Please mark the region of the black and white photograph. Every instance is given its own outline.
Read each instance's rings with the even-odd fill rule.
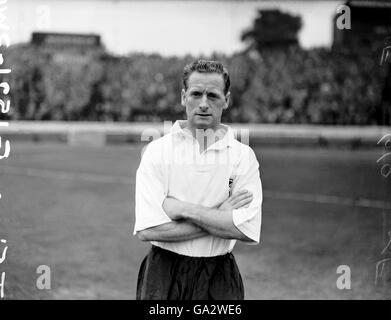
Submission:
[[[242,300],[391,300],[391,0],[0,0],[0,305],[2,300],[110,300],[203,301],[186,310],[179,304],[154,304],[145,312],[160,319],[189,315],[243,315]]]

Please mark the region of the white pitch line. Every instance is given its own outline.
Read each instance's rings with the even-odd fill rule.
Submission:
[[[11,69],[0,69],[0,74],[6,74],[11,73]]]
[[[274,191],[268,190],[264,190],[265,197],[270,198],[282,200],[290,200],[310,202],[329,204],[342,205],[362,207],[367,208],[384,209],[391,210],[391,202],[370,199],[360,198],[357,199],[344,197],[326,195],[316,194],[312,194],[289,192]]]
[[[20,175],[26,176],[52,179],[69,180],[90,182],[103,183],[118,183],[131,185],[135,183],[130,177],[124,177],[113,175],[80,172],[47,170],[49,169],[30,168],[2,165],[0,168],[0,173]],[[356,199],[351,198],[327,195],[290,192],[275,191],[264,189],[263,192],[265,197],[273,199],[284,200],[303,201],[308,202],[339,205],[354,206],[366,208],[383,209],[391,210],[391,202],[361,198]]]
[[[131,178],[122,177],[113,175],[105,175],[93,173],[78,172],[64,171],[59,171],[44,169],[35,168],[17,167],[9,166],[5,165],[0,167],[0,173],[13,174],[26,176],[52,179],[69,180],[81,181],[103,183],[113,183],[132,184]]]

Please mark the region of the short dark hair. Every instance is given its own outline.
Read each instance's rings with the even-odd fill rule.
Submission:
[[[208,73],[217,73],[223,75],[224,85],[224,94],[228,93],[230,86],[230,78],[229,74],[227,70],[222,63],[218,61],[208,60],[197,60],[185,66],[183,72],[183,86],[186,91],[188,87],[188,80],[190,76],[193,72]]]

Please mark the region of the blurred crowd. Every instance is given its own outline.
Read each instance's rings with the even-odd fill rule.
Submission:
[[[182,88],[182,73],[184,65],[200,57],[166,57],[136,53],[121,57],[114,57],[107,54],[82,54],[70,51],[60,53],[52,52],[28,45],[22,45],[8,48],[5,64],[13,70],[7,79],[11,88],[11,111],[7,114],[0,114],[0,118],[14,120],[151,121],[174,120],[184,116],[184,111],[180,104],[180,92]],[[386,71],[380,66],[378,56],[338,52],[323,48],[307,50],[295,47],[286,50],[272,51],[262,53],[248,52],[227,56],[216,54],[209,58],[221,60],[227,67],[231,76],[232,105],[224,114],[224,121],[235,122],[333,124],[383,124],[385,108],[389,108],[390,102],[385,100]]]

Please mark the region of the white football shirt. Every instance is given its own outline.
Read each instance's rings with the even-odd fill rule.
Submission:
[[[163,210],[162,205],[166,196],[171,196],[180,200],[211,208],[216,207],[226,200],[230,194],[245,189],[253,193],[253,200],[248,207],[233,210],[233,223],[240,231],[253,240],[253,244],[259,243],[260,238],[263,194],[258,162],[254,152],[250,147],[236,140],[231,127],[223,125],[226,130],[225,135],[219,140],[200,153],[198,141],[187,131],[182,129],[186,120],[177,120],[168,134],[149,143],[144,152],[136,176],[135,219],[134,235],[139,231],[172,221]],[[225,254],[233,249],[236,240],[225,239],[210,235],[191,240],[176,242],[163,242],[151,241],[153,245],[187,256],[202,256],[207,257]]]

